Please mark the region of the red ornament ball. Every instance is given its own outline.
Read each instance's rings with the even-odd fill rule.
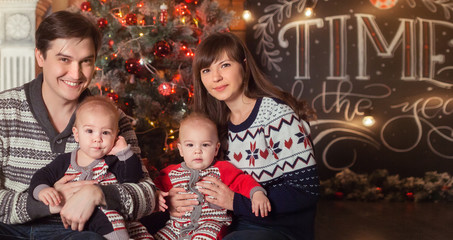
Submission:
[[[109,92],[107,95],[110,99],[117,103],[119,99],[119,98],[118,94],[117,94],[113,92]]]
[[[192,3],[194,1],[192,0],[185,0],[186,3]]]
[[[164,57],[168,56],[171,52],[172,50],[170,44],[169,44],[165,41],[160,41],[156,43],[154,47],[154,55],[158,57]]]
[[[88,2],[83,2],[81,5],[81,10],[84,11],[91,11],[91,3],[87,1]]]
[[[406,199],[410,201],[414,200],[415,197],[413,192],[407,192],[406,195]]]
[[[127,14],[125,18],[127,26],[128,25],[136,25],[137,23],[137,18],[136,14],[132,13],[128,13],[130,14]]]
[[[172,89],[171,84],[167,82],[164,82],[160,84],[158,88],[158,92],[163,96],[168,96],[172,93]]]
[[[110,39],[108,43],[109,47],[112,48],[114,44],[114,40]]]
[[[379,9],[388,9],[392,8],[397,4],[398,0],[370,0],[371,4],[375,7]]]
[[[125,68],[128,73],[133,74],[137,74],[140,70],[141,68],[140,59],[133,58],[129,58],[131,59],[126,60],[125,64]]]
[[[188,46],[186,43],[181,43],[180,50],[180,55],[184,57],[193,57],[194,55],[192,51]]]
[[[97,22],[100,29],[103,29],[107,26],[108,22],[105,18],[99,18]]]
[[[343,199],[344,195],[344,193],[342,192],[335,192],[335,194],[334,194],[336,199],[340,200]]]

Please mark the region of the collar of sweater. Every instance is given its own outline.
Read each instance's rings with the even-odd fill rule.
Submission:
[[[59,134],[52,124],[46,107],[44,101],[42,97],[42,90],[43,76],[41,72],[37,77],[37,78],[28,83],[24,84],[24,88],[28,104],[33,115],[43,129],[46,134],[49,138],[52,152],[59,153],[64,153],[66,144],[68,138],[72,135],[72,127],[74,123],[75,119],[75,112],[72,116],[68,124],[64,130]],[[86,89],[79,98],[79,102],[87,96],[91,95],[88,89]]]

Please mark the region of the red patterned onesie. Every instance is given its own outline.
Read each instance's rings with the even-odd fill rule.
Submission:
[[[212,165],[206,169],[202,170],[197,170],[189,169],[183,161],[183,163],[169,166],[161,171],[159,176],[155,181],[156,186],[167,193],[173,187],[184,187],[188,193],[195,193],[198,197],[199,205],[195,206],[192,212],[188,212],[182,217],[173,217],[165,224],[167,225],[153,236],[157,239],[193,239],[197,238],[208,239],[217,239],[218,235],[222,228],[230,225],[232,219],[225,209],[207,202],[197,188],[196,183],[203,178],[208,176],[218,178],[232,190],[249,198],[257,191],[266,191],[249,175],[245,174],[230,163],[225,161],[214,161]]]
[[[86,167],[82,167],[78,165],[76,159],[77,149],[70,153],[61,154],[52,162],[43,168],[37,171],[32,177],[30,185],[30,192],[36,200],[38,198],[38,193],[44,188],[54,185],[55,182],[65,175],[78,175],[71,181],[92,180],[98,180],[100,185],[104,185],[127,182],[134,183],[138,182],[143,175],[141,167],[141,160],[132,151],[129,146],[125,150],[118,152],[116,156],[108,155],[101,159],[96,160]],[[133,221],[125,222],[123,217],[116,210],[108,210],[98,206],[93,213],[86,226],[87,230],[93,231],[102,235],[107,239],[153,239],[144,226],[137,221]]]

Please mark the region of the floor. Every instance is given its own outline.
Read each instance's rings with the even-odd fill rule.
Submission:
[[[431,203],[395,202],[367,202],[345,201],[320,201],[318,205],[318,210],[316,220],[316,240],[407,240],[449,240],[453,239],[453,203]]]

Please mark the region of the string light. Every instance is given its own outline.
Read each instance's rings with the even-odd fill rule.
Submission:
[[[305,7],[304,14],[306,17],[310,17],[314,15],[314,9],[316,5],[318,0],[307,0]]]
[[[362,120],[362,124],[367,127],[370,127],[374,125],[376,121],[375,120],[373,116],[372,115],[372,110],[370,107],[369,109],[365,109],[364,114],[364,116]]]
[[[245,21],[249,21],[252,17],[252,15],[250,11],[248,10],[244,10],[242,16]]]
[[[305,16],[310,17],[313,15],[313,9],[309,7],[308,6],[305,10]]]
[[[247,1],[244,1],[244,10],[242,14],[242,18],[246,21],[248,21],[252,19],[252,16],[251,11],[248,10]]]
[[[373,126],[375,124],[375,120],[373,116],[365,116],[362,121],[363,125],[367,127]]]

